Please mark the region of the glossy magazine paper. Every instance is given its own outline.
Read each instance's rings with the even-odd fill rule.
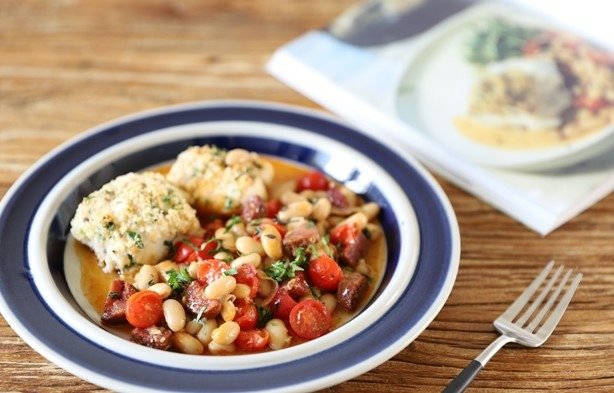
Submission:
[[[543,235],[548,233],[614,190],[614,44],[594,33],[589,40],[581,37],[581,26],[566,24],[561,19],[551,18],[509,2],[425,1],[379,0],[357,4],[322,30],[308,32],[278,50],[268,64],[268,70],[279,79],[357,126],[361,131],[385,140],[393,139],[432,170],[479,197]]]

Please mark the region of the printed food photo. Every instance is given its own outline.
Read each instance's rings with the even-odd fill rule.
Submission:
[[[501,18],[492,18],[475,24],[465,51],[465,59],[477,68],[478,76],[472,87],[467,114],[456,118],[453,122],[461,132],[478,142],[505,148],[517,149],[536,148],[565,143],[602,130],[614,123],[614,55],[589,44],[574,36],[560,32],[530,27]]]

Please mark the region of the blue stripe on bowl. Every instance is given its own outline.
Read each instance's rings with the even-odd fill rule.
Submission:
[[[417,170],[381,144],[338,123],[306,114],[267,106],[262,107],[227,104],[213,107],[209,106],[174,109],[109,126],[65,148],[46,162],[29,176],[13,194],[0,215],[0,292],[15,315],[26,328],[57,354],[96,373],[122,382],[154,389],[177,391],[229,390],[238,391],[271,389],[311,381],[345,369],[373,357],[400,339],[406,331],[418,323],[436,301],[452,265],[451,261],[453,228],[436,192]],[[31,220],[43,197],[74,166],[107,147],[132,137],[167,127],[198,122],[243,120],[284,125],[303,129],[338,140],[370,157],[391,174],[411,200],[419,223],[421,238],[419,261],[410,286],[391,310],[379,321],[358,335],[328,351],[310,357],[276,366],[236,371],[196,371],[162,367],[135,361],[112,353],[81,337],[50,312],[32,285],[25,264],[27,235]],[[57,254],[53,254],[54,260],[50,260],[54,278],[63,290],[67,291]],[[294,159],[309,163],[317,162],[317,153],[302,150]],[[53,228],[59,241],[66,228],[61,226],[62,220],[58,220]],[[120,165],[143,167],[148,162],[128,160]],[[101,178],[93,179],[91,184],[78,192],[85,192],[91,185],[100,183],[109,173],[100,173]],[[249,147],[264,152],[269,144],[264,143]],[[376,190],[369,190],[372,198],[378,200],[383,196]],[[395,225],[394,217],[384,217],[384,225]],[[280,146],[288,151],[296,151],[290,146]],[[199,140],[189,140],[189,144],[199,144]],[[174,149],[187,141],[181,141]]]

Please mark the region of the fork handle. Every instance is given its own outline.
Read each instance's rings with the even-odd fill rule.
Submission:
[[[441,393],[459,393],[464,392],[471,383],[475,377],[484,366],[480,362],[476,360],[472,360],[445,388]]]
[[[454,378],[441,393],[461,393],[465,391],[479,372],[499,349],[501,349],[506,344],[516,340],[506,335],[501,335],[496,339],[479,355]]]

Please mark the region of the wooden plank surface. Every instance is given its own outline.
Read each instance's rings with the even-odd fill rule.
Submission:
[[[153,1],[3,0],[0,4],[0,196],[37,159],[67,139],[98,123],[135,111],[188,101],[227,98],[262,99],[318,107],[268,75],[262,68],[274,49],[306,31],[322,26],[354,1],[310,0],[179,1],[163,0]],[[612,194],[546,238],[542,238],[501,213],[440,178],[458,216],[462,243],[461,265],[454,290],[439,316],[417,340],[388,362],[359,377],[331,388],[333,392],[438,391],[496,336],[491,323],[546,262],[553,258],[580,269],[586,276],[554,336],[540,349],[503,348],[473,384],[470,392],[511,391],[559,391],[614,392],[614,198]],[[25,344],[0,317],[0,391],[105,391],[51,364]]]

